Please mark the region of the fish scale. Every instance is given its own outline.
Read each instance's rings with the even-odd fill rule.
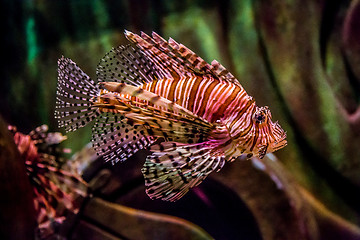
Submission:
[[[124,161],[141,148],[149,148],[152,154],[147,157],[142,171],[144,176],[147,194],[152,198],[175,201],[184,196],[189,189],[199,184],[212,172],[220,170],[226,161],[232,161],[242,155],[248,157],[257,156],[261,158],[267,153],[283,148],[286,144],[286,133],[277,122],[273,123],[270,111],[267,107],[258,107],[252,97],[248,95],[237,79],[223,66],[215,60],[209,64],[189,49],[171,38],[167,41],[154,32],[150,36],[142,32],[140,36],[125,30],[125,35],[132,45],[124,45],[114,48],[101,59],[96,72],[97,82],[93,81],[72,60],[63,58],[59,60],[58,100],[56,114],[60,126],[65,126],[65,130],[75,130],[95,120],[92,139],[94,148],[99,155],[103,155],[105,160],[113,162]],[[164,143],[154,143],[161,138]]]

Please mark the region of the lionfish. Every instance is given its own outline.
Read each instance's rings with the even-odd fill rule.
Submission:
[[[61,169],[61,165],[64,160],[57,156],[63,150],[58,147],[59,142],[60,143],[67,138],[60,133],[49,133],[47,125],[42,125],[31,131],[28,135],[18,132],[15,126],[8,125],[8,129],[13,133],[15,143],[21,155],[25,161],[26,171],[33,189],[34,195],[34,206],[37,216],[37,235],[39,239],[47,239],[50,237],[54,237],[57,233],[58,226],[63,223],[69,213],[76,214],[79,210],[82,200],[88,196],[88,185],[81,177],[65,170]]]
[[[93,80],[70,59],[62,57],[58,62],[58,77],[57,100],[55,114],[60,126],[69,131],[73,131],[94,120],[92,140],[93,146],[99,155],[103,155],[105,160],[113,162],[124,161],[140,149],[149,148],[152,154],[147,157],[142,172],[145,179],[146,191],[150,198],[174,201],[179,199],[193,187],[201,183],[211,172],[220,170],[227,161],[232,161],[241,156],[248,158],[255,156],[263,158],[266,153],[273,152],[282,148],[287,144],[286,134],[277,122],[273,123],[269,108],[256,106],[254,98],[248,95],[237,79],[216,60],[209,64],[189,49],[171,38],[167,41],[157,34],[153,32],[151,37],[144,33],[138,35],[125,30],[125,36],[132,44],[115,47],[101,59],[96,72],[98,81]]]

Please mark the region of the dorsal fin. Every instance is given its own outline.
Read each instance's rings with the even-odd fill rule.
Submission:
[[[152,38],[143,32],[141,32],[141,38],[147,42],[147,46],[149,46],[145,52],[145,54],[148,54],[150,59],[156,59],[157,65],[164,65],[164,71],[169,71],[169,74],[188,75],[188,76],[192,74],[191,69],[187,67],[185,61],[181,61],[181,59],[179,59],[172,53],[168,43],[160,36],[153,32]],[[142,43],[142,41],[139,42]]]
[[[136,45],[137,48],[141,49],[144,54],[161,72],[163,78],[170,78],[178,76],[191,74],[191,71],[188,71],[185,66],[168,56],[167,52],[169,52],[166,48],[161,46],[164,42],[166,45],[166,41],[162,39],[154,39],[142,32],[140,36],[127,31],[125,31],[125,34],[130,34],[131,38],[126,35],[130,42]]]
[[[215,76],[216,76],[225,80],[229,81],[238,85],[240,85],[239,81],[222,65],[217,61],[215,60],[213,60],[211,64],[211,70]]]
[[[97,77],[100,82],[116,82],[125,83],[137,86],[153,81],[155,78],[159,78],[161,76],[161,72],[155,68],[154,64],[145,57],[140,49],[135,49],[132,45],[121,46],[111,49],[100,61],[97,68]]]
[[[215,60],[210,65],[204,60],[188,48],[182,44],[180,44],[171,38],[167,41],[154,32],[152,34],[152,38],[141,32],[141,36],[125,30],[125,34],[128,40],[138,47],[151,59],[161,58],[166,64],[163,63],[157,59],[154,63],[156,65],[163,65],[164,69],[172,62],[171,66],[175,66],[185,74],[188,74],[185,72],[191,72],[195,74],[206,75],[210,75],[219,79],[230,82],[239,86],[242,86],[237,79],[223,66]]]

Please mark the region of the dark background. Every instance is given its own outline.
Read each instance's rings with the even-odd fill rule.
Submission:
[[[0,115],[9,123],[17,126],[24,133],[44,123],[49,125],[51,131],[59,131],[54,115],[57,75],[57,59],[63,55],[72,59],[90,76],[94,78],[97,62],[112,48],[127,42],[123,35],[124,28],[137,33],[143,31],[149,34],[154,31],[166,38],[171,37],[187,46],[210,63],[214,58],[229,69],[239,80],[249,94],[255,97],[258,105],[271,107],[273,120],[278,120],[288,134],[288,146],[275,154],[296,182],[307,189],[329,209],[355,224],[360,223],[360,107],[360,1],[321,1],[301,0],[281,1],[236,0],[173,1],[159,0],[99,1],[76,0],[22,1],[3,1],[1,2],[2,56],[0,89]],[[72,148],[74,152],[82,148],[90,139],[92,128],[88,127],[69,134],[65,146]]]

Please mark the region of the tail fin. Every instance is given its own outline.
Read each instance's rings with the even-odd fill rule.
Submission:
[[[84,126],[95,118],[98,114],[95,108],[92,107],[91,99],[99,93],[99,86],[70,59],[62,57],[58,61],[58,75],[57,98],[55,113],[55,118],[57,118],[59,123],[59,127],[65,127],[66,131],[74,131],[79,128]]]

